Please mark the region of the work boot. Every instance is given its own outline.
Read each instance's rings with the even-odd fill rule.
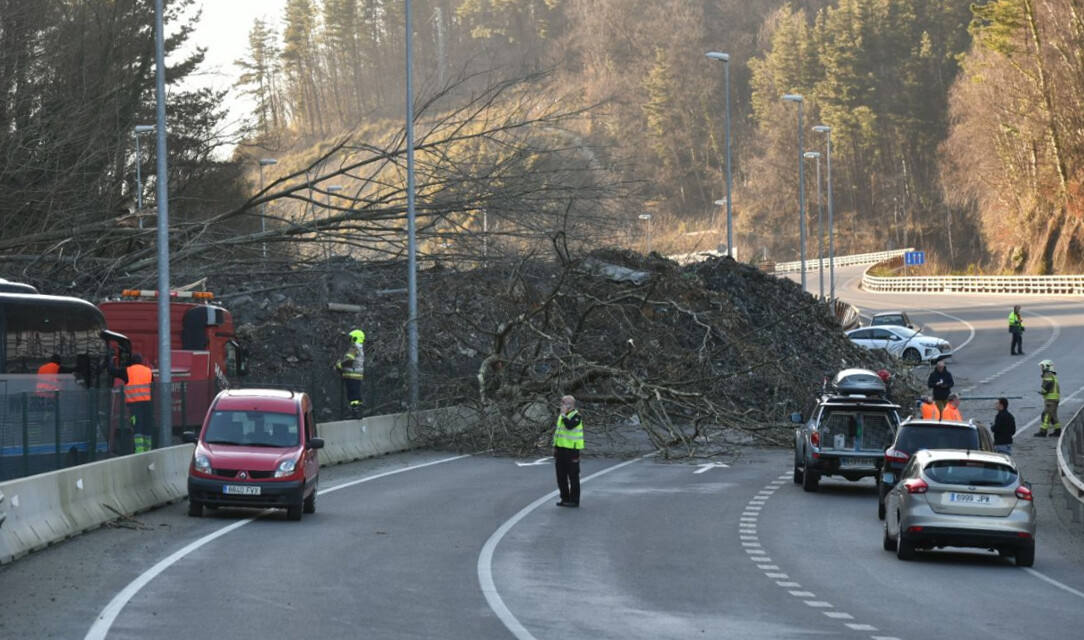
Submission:
[[[558,502],[557,501],[556,506],[561,507],[565,507],[574,506],[573,503],[568,502],[564,500],[562,500]]]
[[[1047,437],[1047,434],[1045,430],[1039,430],[1034,434],[1034,437]]]
[[[1060,428],[1055,428],[1052,434],[1052,437],[1060,437],[1061,433],[1061,428],[1059,427]]]

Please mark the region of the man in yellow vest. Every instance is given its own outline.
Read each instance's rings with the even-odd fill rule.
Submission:
[[[354,329],[348,335],[350,345],[342,358],[336,363],[335,368],[339,372],[345,386],[350,410],[354,417],[360,417],[362,405],[362,382],[364,378],[364,351],[365,333],[359,329]]]
[[[120,453],[139,453],[152,450],[153,413],[152,390],[153,371],[144,364],[140,353],[132,354],[129,366],[122,370],[111,369],[112,374],[125,382],[124,390],[125,400],[129,414],[129,422],[134,441],[130,449],[125,441],[116,447]]]
[[[1047,358],[1039,363],[1042,379],[1041,394],[1044,400],[1044,408],[1040,429],[1034,436],[1041,437],[1058,437],[1061,433],[1061,427],[1057,413],[1060,400],[1060,387],[1054,367],[1054,363]]]
[[[580,454],[584,448],[583,426],[581,418],[575,407],[575,398],[569,394],[561,397],[561,412],[557,419],[553,442],[557,482],[561,498],[557,505],[563,507],[578,507],[580,498]]]
[[[1024,355],[1022,348],[1022,335],[1024,331],[1024,327],[1020,313],[1020,305],[1015,305],[1008,318],[1008,328],[1012,336],[1010,350],[1010,355]]]

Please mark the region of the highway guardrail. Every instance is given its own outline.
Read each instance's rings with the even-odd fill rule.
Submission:
[[[891,277],[871,276],[868,272],[863,276],[862,285],[866,291],[882,293],[992,293],[1038,295],[1084,295],[1084,275],[1044,276],[935,276]]]
[[[0,485],[0,565],[111,521],[185,498],[187,494],[187,475],[194,445],[182,444],[143,453],[114,458],[6,481]],[[454,432],[476,422],[476,415],[465,409],[453,407],[420,412],[368,417],[363,419],[319,424],[316,431],[325,441],[325,448],[320,455],[322,467],[418,447],[426,444],[425,434]]]
[[[1058,473],[1064,488],[1067,493],[1067,506],[1073,513],[1074,521],[1078,522],[1084,521],[1084,409],[1082,407],[1063,429],[1058,442],[1057,453]]]
[[[892,258],[900,257],[906,253],[915,250],[912,248],[842,256],[835,256],[834,261],[836,267],[870,264],[876,264]],[[797,272],[801,271],[802,261],[776,263],[774,273],[779,274]],[[829,269],[831,260],[825,258],[819,261],[815,259],[805,261],[807,271],[822,269]]]

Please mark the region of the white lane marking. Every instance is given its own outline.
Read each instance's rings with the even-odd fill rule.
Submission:
[[[795,597],[806,598],[814,598],[815,596],[814,592],[799,590],[789,590],[789,594]]]
[[[758,540],[758,536],[752,535],[740,535],[740,540],[749,540],[754,541]]]
[[[892,636],[871,636],[871,640],[900,640],[900,638]]]
[[[744,547],[758,548],[762,546],[761,543],[757,542],[746,542],[744,541],[740,543]]]
[[[789,575],[785,573],[778,573],[772,572],[774,573],[765,573],[766,577],[773,579],[788,579]]]
[[[801,587],[800,583],[792,581],[776,581],[777,585],[784,588],[799,588]]]
[[[853,620],[854,618],[852,615],[844,612],[834,611],[822,611],[823,614],[830,618],[836,619],[847,620]]]
[[[1025,571],[1039,579],[1080,598],[1084,598],[1084,592],[1082,592],[1056,580],[1038,571],[1031,568],[1025,568]]]
[[[714,468],[729,468],[729,465],[724,463],[708,463],[704,464],[698,465],[699,469],[693,472],[695,474],[701,474]]]
[[[534,466],[538,466],[542,465],[547,464],[548,461],[554,459],[551,457],[546,457],[538,459],[532,462],[525,463],[516,461],[515,464],[519,467]]]
[[[553,491],[539,498],[526,506],[506,521],[491,535],[482,548],[477,564],[477,573],[481,589],[488,604],[503,624],[517,640],[536,640],[534,636],[524,627],[506,605],[497,590],[493,576],[492,561],[495,549],[503,538],[515,525],[540,506],[558,496],[559,492]],[[583,478],[581,482],[585,482],[635,463],[654,454],[644,456],[613,465]]]
[[[957,316],[940,311],[929,309],[924,309],[920,311],[938,314],[961,323],[967,327],[969,331],[969,337],[960,345],[953,349],[952,353],[954,354],[964,349],[974,338],[976,334],[976,331],[973,325],[969,322]]]
[[[877,631],[878,629],[873,626],[868,624],[852,623],[845,623],[845,625],[853,630],[860,631]]]
[[[745,549],[745,553],[752,555],[756,555],[767,554],[765,553],[767,552],[762,549]]]
[[[817,601],[809,600],[804,602],[806,605],[815,608],[832,608],[831,604],[825,601]]]
[[[1035,312],[1031,312],[1031,314],[1044,320],[1051,326],[1052,330],[1051,334],[1041,346],[1033,351],[1029,351],[1027,356],[1019,360],[982,380],[978,383],[962,389],[960,393],[967,393],[973,390],[978,386],[987,384],[1007,373],[1030,361],[1045,351],[1060,337],[1061,327],[1055,322],[1049,318]]]
[[[758,569],[765,571],[774,571],[779,569],[778,565],[768,564],[757,565]]]
[[[268,512],[264,511],[260,515],[229,524],[190,543],[157,563],[134,579],[105,606],[85,636],[85,640],[101,640],[106,637],[116,619],[128,602],[156,577],[178,561],[207,544],[257,519]],[[318,491],[319,496],[362,483],[405,472],[470,457],[470,453],[414,465],[369,476]]]
[[[751,560],[756,563],[772,563],[772,558],[765,556],[758,556],[756,557],[750,557],[750,561]]]

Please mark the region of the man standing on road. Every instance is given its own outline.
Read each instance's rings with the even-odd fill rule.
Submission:
[[[949,395],[945,406],[941,412],[941,420],[963,421],[963,417],[959,410],[960,399],[958,394],[953,393]]]
[[[1054,370],[1054,363],[1047,358],[1039,363],[1042,379],[1042,386],[1039,392],[1044,400],[1044,409],[1040,429],[1034,436],[1041,437],[1058,437],[1061,433],[1061,426],[1057,414],[1060,398],[1060,388],[1056,372]]]
[[[937,405],[939,410],[943,412],[948,398],[954,383],[952,374],[948,371],[943,359],[937,362],[934,369],[929,375],[927,383],[928,387],[932,389],[933,399]]]
[[[997,398],[995,405],[997,412],[993,425],[992,430],[994,437],[994,447],[997,452],[1012,455],[1012,449],[1013,437],[1016,431],[1016,425],[1014,416],[1007,410],[1008,404],[1008,399],[1004,397]]]
[[[359,329],[354,329],[348,335],[350,345],[342,358],[336,363],[335,368],[340,374],[345,386],[350,410],[353,417],[359,417],[362,405],[362,381],[364,377],[364,351],[365,333]]]
[[[575,408],[575,398],[569,394],[561,397],[561,412],[557,419],[553,442],[557,482],[561,499],[556,506],[569,507],[578,507],[580,498],[580,455],[584,447],[583,426],[579,413]]]
[[[129,413],[130,431],[122,430],[120,442],[116,447],[119,453],[138,453],[150,451],[152,446],[153,411],[152,392],[153,370],[144,364],[141,353],[135,353],[131,357],[129,366],[123,369],[111,369],[111,374],[125,382],[124,393]],[[132,435],[132,445],[127,442],[129,433]]]
[[[1010,355],[1024,355],[1022,348],[1022,335],[1024,331],[1024,327],[1020,313],[1020,305],[1015,305],[1008,318],[1009,331],[1012,335],[1010,351]]]

